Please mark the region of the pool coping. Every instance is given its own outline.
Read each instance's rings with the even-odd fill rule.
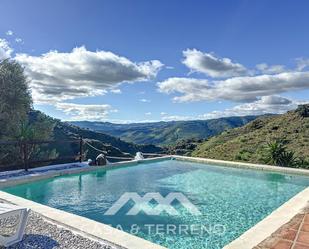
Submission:
[[[0,191],[0,198],[21,206],[25,206],[40,214],[46,218],[62,225],[67,226],[74,231],[83,233],[88,236],[100,239],[124,248],[133,249],[141,248],[150,249],[162,249],[166,248],[156,244],[96,221],[56,209]],[[0,187],[16,185],[20,184],[64,175],[75,174],[100,170],[131,166],[141,163],[159,161],[167,159],[174,159],[193,162],[206,163],[214,165],[238,168],[242,168],[260,170],[274,172],[309,176],[309,170],[302,169],[288,168],[260,164],[256,164],[212,159],[173,155],[161,157],[145,159],[141,161],[129,161],[114,163],[104,166],[88,166],[54,171],[14,178],[9,178],[5,180],[0,180]],[[308,204],[309,194],[309,187],[308,187],[293,197],[275,210],[269,215],[247,231],[230,243],[223,247],[223,249],[246,249],[253,248],[290,220],[294,216],[301,211]]]
[[[179,160],[180,160],[203,163],[208,163],[214,165],[229,167],[237,168],[241,168],[258,170],[274,172],[280,173],[291,174],[307,176],[309,176],[309,169],[293,168],[283,167],[270,165],[260,164],[247,163],[243,162],[229,161],[213,159],[205,158],[193,157],[174,155],[172,157]]]

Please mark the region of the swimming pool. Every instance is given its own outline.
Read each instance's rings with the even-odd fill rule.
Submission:
[[[239,236],[296,194],[309,186],[309,178],[293,175],[211,165],[186,161],[170,160],[156,162],[144,163],[133,166],[117,168],[110,170],[99,170],[95,172],[57,177],[1,189],[7,192],[30,200],[108,224],[169,248],[176,248],[180,249],[189,248],[221,248]],[[111,215],[105,215],[125,193],[134,193],[140,197],[155,193],[163,198],[174,193],[182,194],[199,212],[193,212],[184,205],[183,201],[173,200],[165,205],[174,207],[177,213],[170,213],[164,210],[158,214],[147,214],[143,208],[138,207],[141,211],[134,215],[127,215],[128,211],[133,207],[146,204],[129,200],[123,204],[119,210]],[[155,208],[159,203],[153,199],[147,204]]]

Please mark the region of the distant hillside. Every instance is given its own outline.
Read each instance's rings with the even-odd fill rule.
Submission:
[[[140,151],[147,153],[153,153],[162,151],[162,149],[156,146],[152,145],[139,145],[132,143],[126,142],[118,138],[105,134],[101,132],[85,129],[67,123],[59,122],[56,126],[54,130],[55,138],[67,137],[74,138],[72,137],[79,138],[81,135],[84,139],[88,139],[90,141],[98,141],[102,143],[102,144],[106,146],[108,145],[118,149],[122,152],[129,153],[133,154]]]
[[[259,118],[242,127],[229,130],[224,132],[220,135],[213,137],[206,141],[198,145],[192,153],[192,156],[204,157],[227,160],[246,161],[256,163],[263,163],[265,148],[269,142],[279,141],[283,141],[287,151],[293,151],[297,157],[309,161],[309,104],[300,106],[294,111],[290,111],[285,114],[275,116]]]
[[[59,141],[63,140],[78,139],[82,137],[93,146],[103,151],[107,151],[109,156],[119,156],[124,157],[129,156],[128,154],[134,155],[138,151],[149,153],[157,153],[162,152],[162,148],[152,145],[138,145],[131,143],[126,142],[114,137],[100,132],[84,129],[68,123],[57,120],[45,115],[38,111],[32,111],[30,114],[30,120],[35,120],[38,116],[42,119],[47,120],[54,123],[54,126],[52,134],[52,138]],[[58,144],[55,148],[60,157],[74,155],[76,155],[79,150],[79,144]],[[94,159],[100,152],[96,151],[92,149],[88,146],[84,144],[84,148],[88,158]]]
[[[73,122],[71,123],[80,127],[98,131],[106,133],[110,135],[118,137],[125,141],[140,144],[171,145],[186,139],[204,139],[219,134],[228,129],[242,126],[257,118],[257,116],[246,116],[242,117],[232,117],[206,120],[184,121],[159,122],[149,123],[118,124],[116,124],[105,122],[93,122],[85,121]]]

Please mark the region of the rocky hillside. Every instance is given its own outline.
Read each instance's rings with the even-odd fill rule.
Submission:
[[[299,106],[295,111],[290,111],[285,114],[275,116],[259,118],[242,127],[228,130],[217,136],[212,137],[208,140],[201,143],[197,146],[191,154],[193,156],[203,157],[227,160],[246,161],[256,163],[264,163],[265,155],[265,147],[270,143],[276,141],[281,141],[284,145],[287,151],[294,152],[296,157],[309,161],[309,104]]]

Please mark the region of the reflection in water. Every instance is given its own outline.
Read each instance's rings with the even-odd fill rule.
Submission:
[[[78,182],[78,190],[80,195],[81,195],[82,187],[82,175],[79,175]]]
[[[106,170],[103,170],[98,172],[97,171],[96,176],[98,178],[102,178],[106,176]]]

